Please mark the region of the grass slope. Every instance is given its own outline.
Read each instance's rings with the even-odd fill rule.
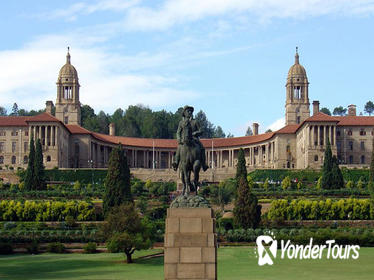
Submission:
[[[58,254],[22,255],[0,256],[0,279],[87,279],[154,280],[163,280],[163,258],[137,259],[135,264],[127,264],[123,263],[124,258],[122,254],[102,254],[93,255],[83,254]],[[276,279],[280,280],[284,279],[291,280],[295,279],[342,280],[360,280],[373,279],[374,275],[374,248],[361,248],[359,260],[287,260],[276,259],[274,265],[261,267],[257,265],[257,259],[254,253],[254,248],[242,247],[218,249],[218,280],[242,280],[246,279],[255,280]],[[136,257],[156,252],[149,250],[136,253]]]

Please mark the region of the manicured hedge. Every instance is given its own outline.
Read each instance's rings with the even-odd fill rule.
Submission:
[[[48,181],[54,181],[73,182],[78,181],[85,184],[91,183],[98,184],[103,184],[108,170],[94,169],[72,169],[66,170],[53,169],[45,171]]]
[[[300,181],[308,183],[312,183],[316,182],[321,175],[321,171],[317,170],[311,170],[307,169],[303,170],[296,170],[274,169],[258,169],[249,173],[254,181],[264,182],[267,177],[269,180],[278,181],[282,181],[287,175],[292,179],[297,179]],[[353,180],[351,181],[357,182],[361,177],[363,181],[368,182],[369,178],[369,169],[353,169],[341,168],[344,179],[346,181]]]
[[[93,203],[82,201],[69,201],[65,202],[55,201],[30,201],[28,200],[24,202],[12,200],[2,200],[0,203],[0,220],[3,221],[61,221],[66,220],[67,217],[70,216],[79,221],[94,221],[103,217],[97,217]]]
[[[374,206],[369,199],[355,199],[351,198],[349,199],[332,200],[330,199],[315,201],[299,199],[290,201],[283,199],[273,201],[269,210],[266,215],[269,220],[277,220],[281,219],[288,220],[363,220],[374,219]]]

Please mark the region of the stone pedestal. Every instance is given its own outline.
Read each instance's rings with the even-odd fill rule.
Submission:
[[[165,249],[164,254],[164,272],[165,280],[189,279],[212,280],[217,279],[217,253],[216,244],[215,223],[212,208],[169,208],[167,214],[164,244]]]

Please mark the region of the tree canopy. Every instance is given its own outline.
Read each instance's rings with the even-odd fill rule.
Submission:
[[[324,113],[331,116],[331,112],[328,108],[324,107],[320,109],[320,112]]]
[[[133,203],[128,203],[112,208],[107,217],[106,222],[102,227],[102,231],[107,240],[107,247],[110,252],[123,252],[126,256],[127,263],[133,263],[132,256],[135,250],[148,249],[152,244],[151,226],[145,222],[147,221],[141,219]]]
[[[374,103],[371,101],[369,101],[365,104],[364,109],[365,113],[369,114],[370,117],[371,115],[374,111]]]
[[[342,107],[343,106],[338,106],[340,107],[335,107],[333,111],[333,115],[345,116],[347,112],[347,109]]]

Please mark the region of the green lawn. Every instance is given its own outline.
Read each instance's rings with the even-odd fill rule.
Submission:
[[[123,254],[106,254],[102,253],[93,255],[83,254],[58,254],[22,255],[0,256],[0,279],[101,279],[144,280],[163,279],[163,258],[138,259],[134,264],[123,264]],[[276,259],[274,265],[261,267],[257,265],[257,260],[254,253],[254,248],[242,247],[220,248],[218,252],[218,280],[238,280],[245,279],[256,280],[269,279],[290,280],[295,279],[342,280],[347,279],[351,280],[374,279],[374,248],[361,248],[359,260],[287,260]],[[154,251],[145,251],[137,253],[135,257],[148,254]]]

